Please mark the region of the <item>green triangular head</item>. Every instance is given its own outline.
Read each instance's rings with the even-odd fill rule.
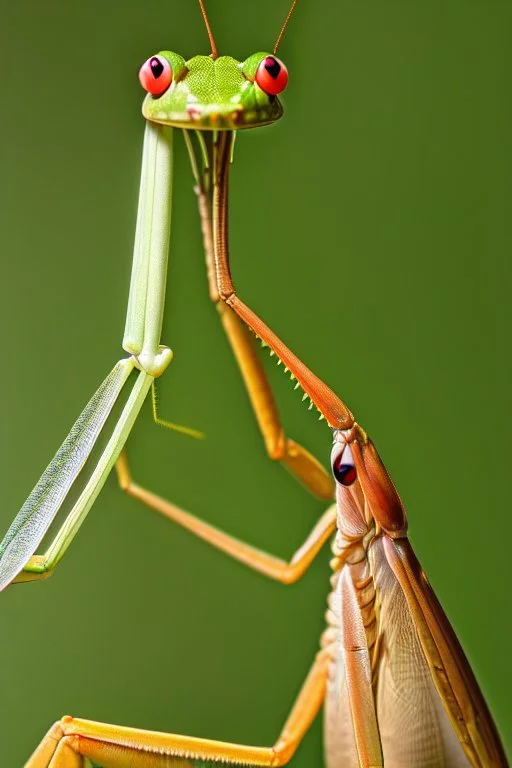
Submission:
[[[242,62],[228,56],[217,57],[199,55],[185,61],[181,55],[168,51],[162,51],[146,61],[140,70],[139,77],[142,85],[148,93],[144,101],[142,110],[145,118],[153,122],[185,128],[194,128],[200,130],[235,130],[269,124],[280,118],[283,112],[282,106],[276,95],[286,88],[288,77],[286,67],[275,55],[264,52],[255,53]]]

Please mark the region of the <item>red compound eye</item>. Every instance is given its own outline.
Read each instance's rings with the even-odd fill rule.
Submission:
[[[256,82],[265,93],[274,96],[280,93],[286,88],[288,81],[288,72],[285,66],[280,60],[273,56],[268,56],[260,62],[255,77]]]
[[[143,88],[148,92],[154,96],[161,96],[168,88],[172,81],[172,69],[167,59],[161,56],[153,56],[143,64],[139,72],[139,79]]]
[[[357,471],[354,465],[352,454],[350,448],[347,444],[345,448],[342,452],[335,460],[332,467],[334,476],[338,482],[345,486],[349,486],[353,484],[357,477]]]

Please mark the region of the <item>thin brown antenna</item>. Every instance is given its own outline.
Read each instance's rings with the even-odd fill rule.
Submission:
[[[211,48],[211,54],[213,59],[216,59],[218,55],[217,47],[216,46],[212,31],[206,11],[203,0],[199,0],[200,9],[205,23],[209,39]]]
[[[273,53],[276,54],[280,43],[284,33],[287,27],[289,22],[298,0],[293,0],[292,4],[284,22],[277,38],[273,49]]]

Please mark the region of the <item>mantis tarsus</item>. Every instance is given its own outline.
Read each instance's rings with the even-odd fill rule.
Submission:
[[[297,361],[289,356],[288,352],[282,348],[277,339],[259,324],[254,316],[242,304],[236,307],[242,314],[243,320],[249,323],[264,340],[279,354],[301,383],[304,389],[308,391],[316,405],[324,412],[330,424],[336,427],[346,427],[350,420],[344,421],[347,413],[345,409],[333,395],[316,380],[311,377],[305,368],[300,367]],[[106,728],[99,728],[95,730],[91,744],[83,731],[89,727],[84,725],[81,738],[74,736],[62,740],[59,747],[60,755],[55,755],[50,765],[70,765],[72,760],[79,764],[79,758],[71,756],[70,749],[79,744],[80,752],[89,749],[90,756],[94,757],[94,749],[99,750],[102,755],[101,760],[106,766],[110,764],[107,760],[112,760],[112,765],[120,764],[121,756],[114,757],[115,747],[109,748],[113,755],[107,756],[108,749],[102,746],[101,737],[114,740],[124,732],[129,738],[128,732],[118,729]],[[115,397],[129,372],[131,363],[120,363],[106,385],[107,393],[104,397],[102,409],[98,409],[96,402],[92,410],[92,414],[96,419],[99,413],[106,413],[110,403]],[[118,429],[121,434],[120,439],[115,441],[117,447],[128,429],[130,419],[136,415],[136,410],[151,385],[151,377],[140,373],[138,388],[133,390],[132,398],[133,406],[126,411],[126,423],[121,423],[122,429]],[[63,537],[58,546],[51,550],[48,559],[43,563],[39,560],[34,560],[21,578],[36,578],[39,574],[54,566],[63,553],[68,542],[67,538]],[[275,575],[286,581],[298,576],[301,569],[297,563],[308,564],[304,561],[297,561],[294,567],[288,568],[283,564],[261,556],[257,566],[262,570]],[[217,542],[220,547],[223,543],[226,548],[231,547],[233,552],[246,561],[256,564],[257,553],[240,547],[236,542],[229,541],[205,525],[202,529],[204,535],[215,543],[215,536],[219,537]],[[251,750],[250,757],[258,758],[257,763],[262,764],[278,764],[286,759],[291,748],[289,744],[283,743],[275,751],[269,750]],[[314,674],[312,679],[313,691],[318,695],[314,696],[307,696],[306,701],[307,706],[304,705],[304,698],[300,700],[301,705],[295,712],[296,720],[293,719],[289,730],[295,737],[295,727],[300,719],[301,728],[308,724],[303,719],[307,712],[311,713],[310,707],[320,699],[320,692],[314,687],[318,679]],[[215,150],[218,154],[218,165],[227,173],[230,150],[230,135],[226,133],[218,136]],[[199,755],[201,749],[206,749],[205,757],[219,757],[223,748],[219,745],[208,746],[201,740],[185,740],[181,737],[177,737],[174,741],[175,747],[179,743],[188,745],[189,750],[196,751],[189,745],[193,743]],[[320,546],[329,532],[333,529],[333,522],[332,513],[327,513],[325,520],[311,540]],[[166,352],[160,358],[155,353],[155,344],[149,350],[149,357],[148,368],[155,363],[156,367],[151,373],[160,373],[160,368],[166,361]],[[362,431],[352,430],[344,435],[353,441],[354,446],[363,445],[367,451],[371,450]],[[53,731],[58,735],[63,728],[69,733],[80,730],[80,721],[70,722],[66,720]],[[357,462],[362,460],[354,450],[354,458],[365,494],[371,495],[373,484],[365,488],[361,476],[364,466],[358,466]],[[154,757],[153,764],[178,765],[183,762],[181,759],[161,758]],[[93,501],[93,489],[81,508],[77,508],[76,521],[78,522],[86,511],[87,504]],[[229,754],[234,755],[236,759],[247,759],[248,753],[234,744]],[[98,476],[99,482],[103,479],[113,459],[115,450],[103,467],[99,464]],[[133,486],[129,489],[137,495],[144,496],[150,502],[161,503],[157,500],[141,492]],[[137,756],[140,752],[134,751],[126,760],[127,765],[137,765]],[[182,516],[181,521],[200,532],[198,528],[200,524],[190,518],[188,520]],[[163,505],[162,510],[171,516],[179,517],[179,512],[167,505]],[[499,762],[500,754],[499,743],[496,737],[495,746],[499,758],[482,764],[505,764]],[[237,333],[240,327],[230,314],[226,313],[224,317],[226,322],[234,322]],[[369,729],[371,729],[371,715],[365,711],[364,716]],[[132,732],[133,738],[143,743],[144,735]],[[121,474],[126,485],[129,476],[124,472],[125,466],[121,465]],[[336,758],[331,756],[329,760],[329,765],[333,765]],[[95,436],[94,431],[91,427],[91,441]],[[226,234],[225,228],[221,228],[221,236]],[[356,490],[354,495],[356,506],[358,501]],[[325,654],[320,665],[317,670],[325,663]],[[223,289],[229,294],[231,289],[224,287]],[[14,541],[19,541],[16,530]],[[39,764],[44,765],[43,759],[41,756]],[[47,750],[51,741],[45,742]],[[32,537],[30,547],[35,543]],[[338,562],[338,569],[341,565],[341,558]],[[87,453],[88,447],[86,446],[83,453]],[[387,489],[390,495],[392,496],[392,490]],[[379,764],[374,757],[375,761],[371,764]],[[153,329],[149,328],[149,336]],[[348,492],[340,490],[340,494]],[[372,744],[373,748],[375,744],[374,738]],[[475,766],[481,763],[473,762]],[[223,185],[218,183],[217,188]],[[357,489],[359,485],[352,486]],[[171,738],[167,743],[173,742]],[[147,763],[147,755],[144,759]],[[345,440],[341,439],[342,445]],[[219,244],[216,245],[219,251]],[[376,507],[380,506],[375,502]],[[348,467],[351,462],[347,462]],[[362,764],[367,764],[361,760]],[[335,448],[339,451],[340,447]],[[274,763],[269,762],[271,759]],[[227,275],[223,276],[227,279]],[[343,504],[343,500],[339,503]]]

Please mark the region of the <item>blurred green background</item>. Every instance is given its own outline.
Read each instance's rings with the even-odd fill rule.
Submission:
[[[236,147],[231,200],[232,267],[239,292],[310,366],[344,397],[376,442],[408,509],[412,542],[470,658],[506,742],[512,747],[509,572],[510,294],[510,39],[512,7],[507,0],[431,0],[315,2],[302,0],[279,51],[290,72],[283,119],[277,126],[240,134]],[[0,37],[3,114],[0,127],[2,153],[0,321],[3,339],[0,525],[4,531],[83,406],[120,354],[134,229],[143,126],[137,68],[152,53],[168,47],[188,56],[209,51],[197,3],[187,0],[68,3],[3,2]],[[327,547],[301,583],[285,588],[243,568],[121,494],[111,477],[69,552],[50,581],[11,588],[0,597],[0,764],[19,768],[54,719],[64,714],[221,739],[270,744],[276,737],[317,648],[329,584]],[[136,479],[224,529],[275,554],[290,557],[323,509],[281,469],[267,460],[232,357],[207,295],[200,235],[187,157],[178,139],[167,316],[163,338],[175,351],[175,361],[160,385],[162,416],[205,430],[209,438],[201,443],[154,427],[147,406],[128,445]],[[208,7],[220,51],[240,58],[271,46],[287,9],[286,2],[209,0]],[[287,430],[327,462],[331,435],[303,406],[287,380],[267,361]],[[320,718],[293,759],[294,768],[322,765]]]

